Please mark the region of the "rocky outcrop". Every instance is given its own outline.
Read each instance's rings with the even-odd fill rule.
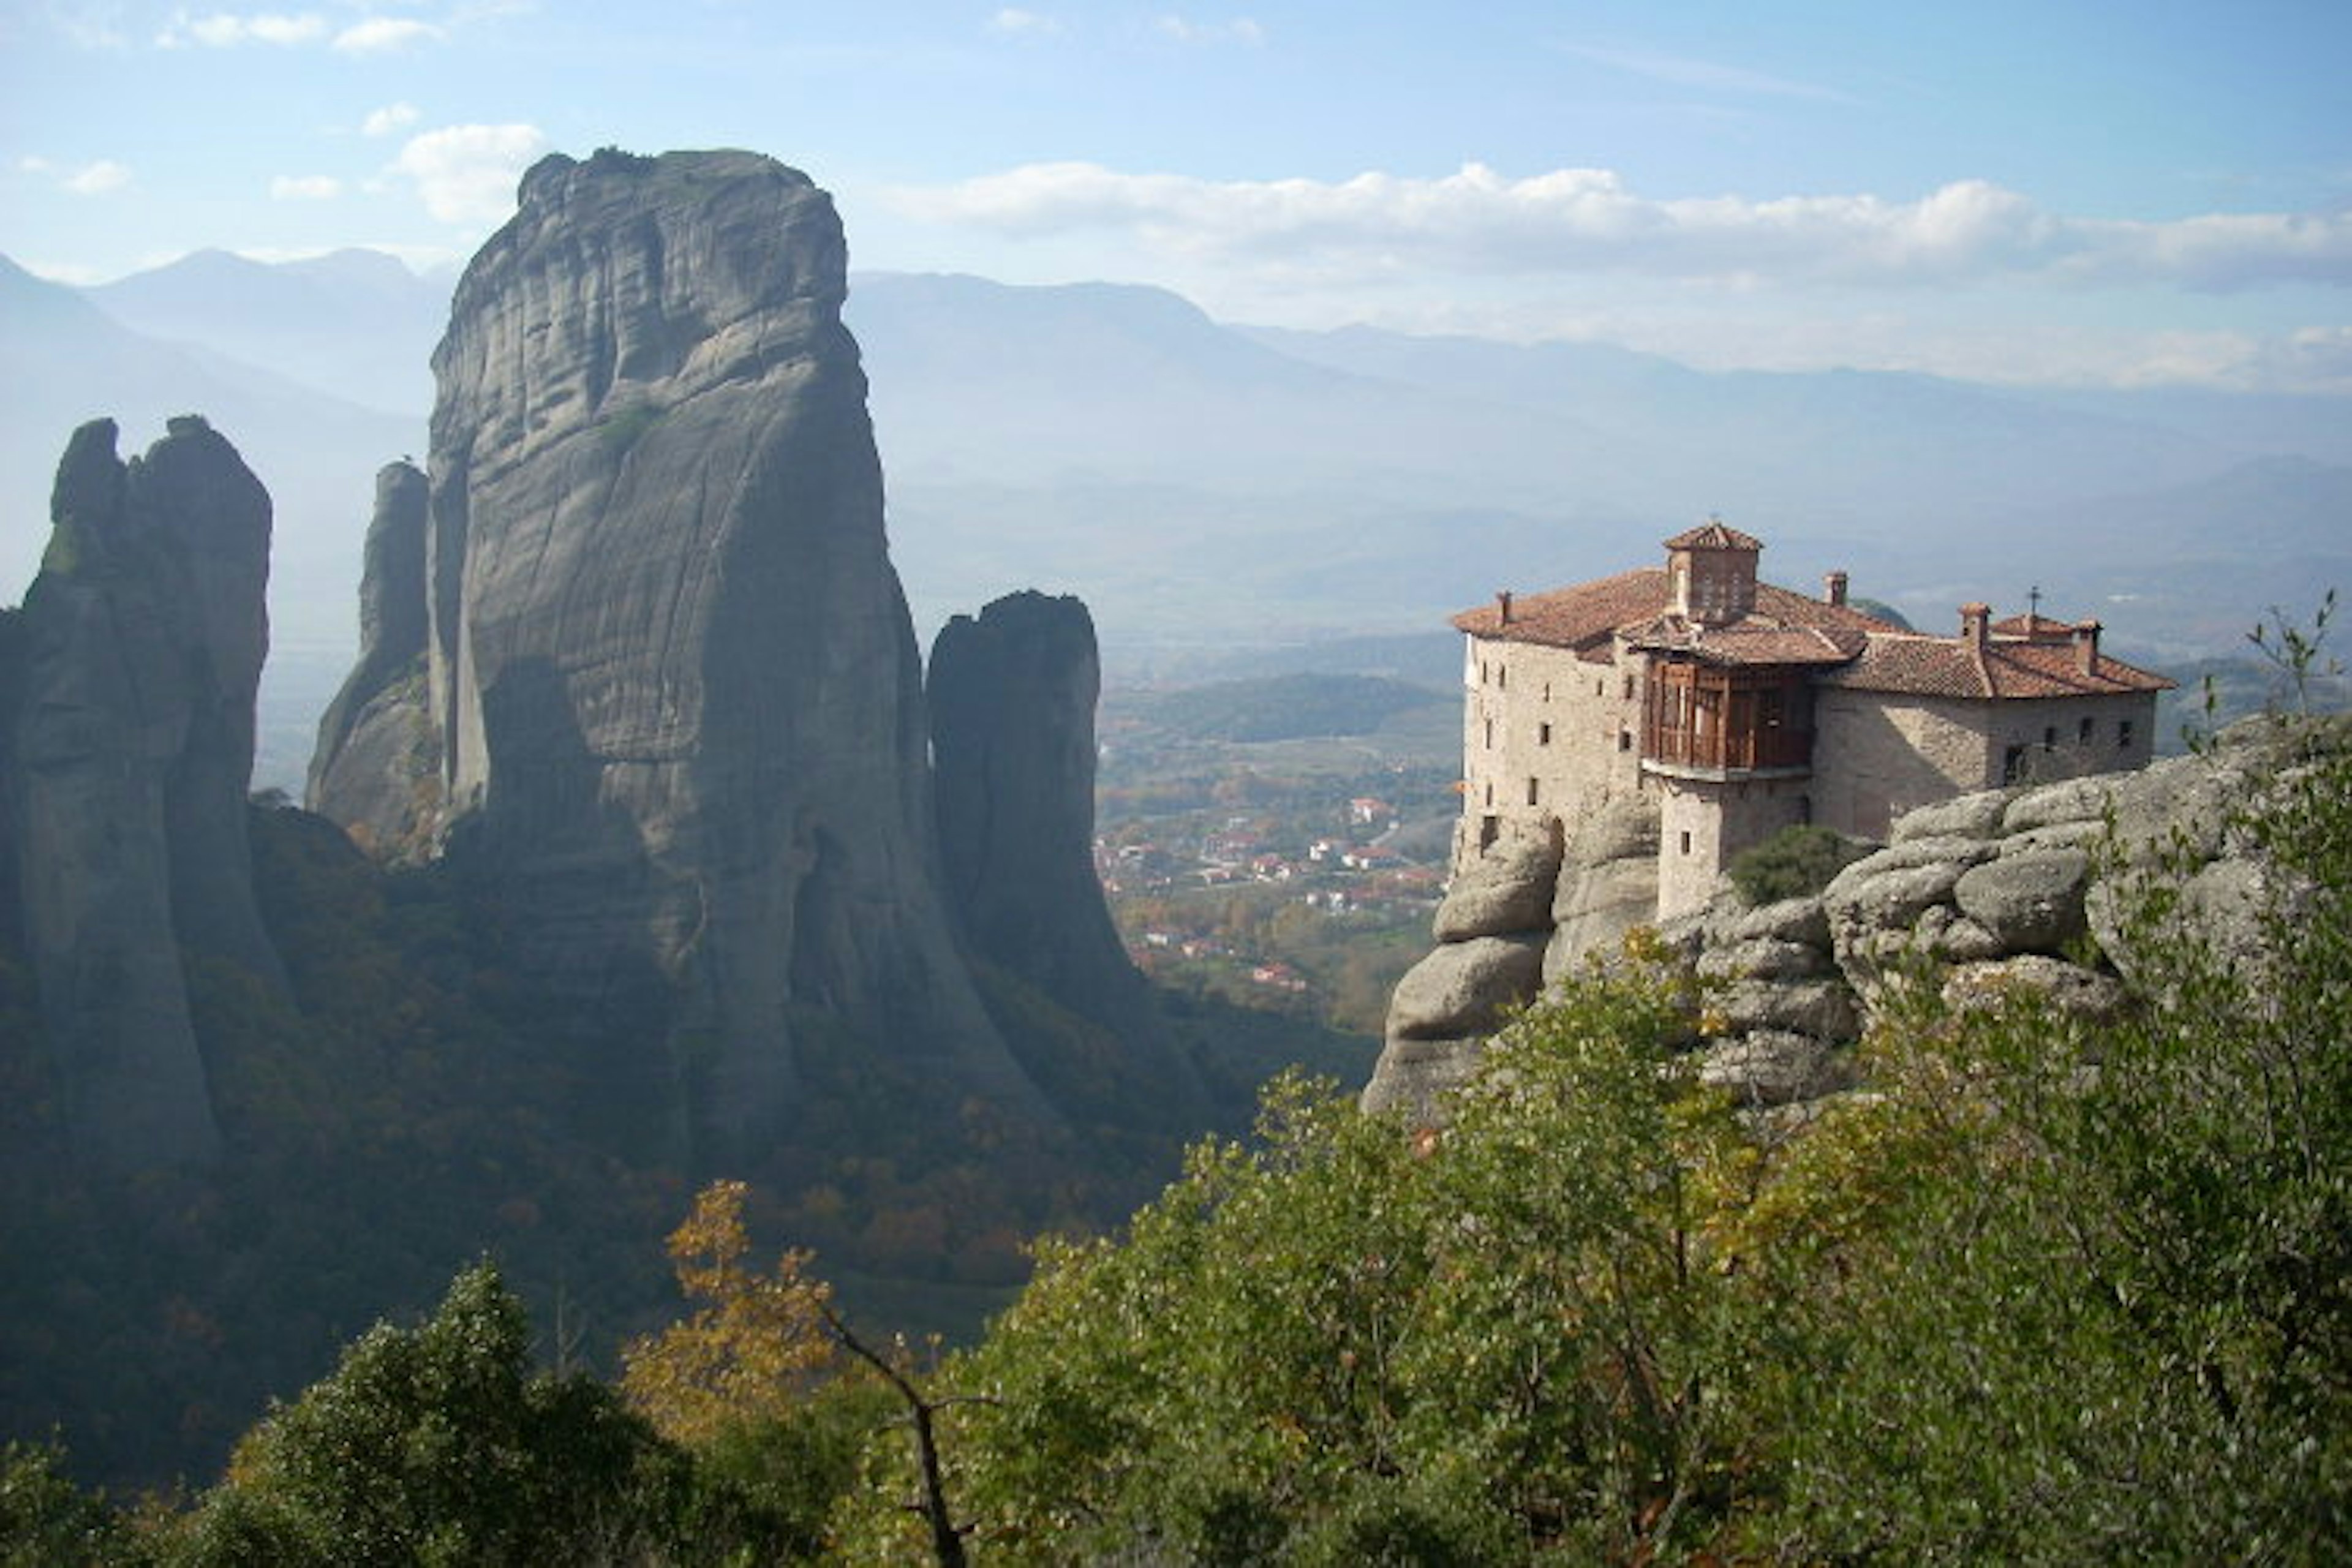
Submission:
[[[1507,820],[1486,840],[1457,838],[1454,876],[1433,921],[1438,946],[1402,977],[1391,996],[1382,1052],[1361,1099],[1369,1110],[1425,1108],[1474,1072],[1486,1039],[1511,1009],[1532,1002],[1541,990],[1555,889],[1562,879],[1563,837],[1557,824],[1537,825]]]
[[[884,538],[881,482],[856,346],[842,322],[846,247],[831,200],[803,174],[751,153],[696,153],[639,158],[606,150],[583,162],[554,155],[526,174],[515,218],[484,245],[457,287],[436,370],[425,564],[425,700],[438,783],[430,831],[452,863],[490,878],[516,940],[515,962],[581,1044],[583,1071],[612,1093],[678,1105],[692,1147],[709,1155],[751,1148],[782,1131],[803,1097],[803,1055],[814,1037],[868,1052],[870,1071],[919,1093],[1052,1120],[978,999],[940,893],[919,654]],[[316,805],[346,824],[366,824],[383,804],[329,754]]]
[[[1895,991],[1925,980],[1952,1007],[1985,1007],[2023,993],[2084,1020],[2102,1021],[2167,983],[2143,921],[2145,879],[2160,878],[2175,898],[2171,924],[2190,921],[2219,960],[2243,967],[2264,963],[2263,915],[2282,891],[2249,835],[2232,824],[2315,747],[2352,747],[2352,725],[2287,731],[2265,720],[2234,729],[2209,753],[2161,762],[2147,770],[1965,796],[1914,811],[1895,824],[1888,846],[1844,868],[1821,894],[1748,910],[1727,893],[1707,910],[1664,924],[1658,934],[1703,983],[1700,1075],[1759,1110],[1816,1100],[1855,1085],[1852,1046]],[[1400,1028],[1438,1010],[1424,1000],[1435,973],[1459,967],[1458,949],[1444,945],[1399,985],[1389,1042],[1363,1103],[1423,1123],[1443,1121],[1442,1094],[1473,1072],[1486,1045],[1460,1005],[1446,1023]],[[1558,952],[1587,878],[1573,841],[1561,868],[1549,981],[1560,974]],[[1580,838],[1624,837],[1604,810],[1587,820]],[[1495,980],[1496,995],[1525,983],[1517,975]]]
[[[360,646],[355,666],[321,720],[306,794],[315,809],[327,801],[352,837],[371,855],[393,863],[417,861],[430,852],[440,801],[439,752],[425,689],[426,653],[430,629],[425,584],[429,490],[425,473],[405,461],[385,466],[377,476],[374,510],[366,534],[360,607]]]
[[[79,1150],[98,1168],[127,1173],[203,1160],[217,1150],[218,1134],[190,1013],[184,963],[190,958],[226,963],[282,992],[286,980],[254,900],[245,804],[253,763],[255,696],[268,640],[265,599],[272,509],[268,495],[226,439],[194,416],[176,418],[142,459],[119,460],[114,423],[100,419],[75,432],[56,476],[51,542],[16,625],[4,782],[14,897],[38,990],[42,1027],[62,1090],[67,1127]]]
[[[1138,1099],[1191,1125],[1204,1116],[1205,1094],[1191,1064],[1169,1045],[1142,974],[1129,960],[1105,900],[1093,854],[1099,660],[1093,619],[1080,600],[1025,591],[993,601],[976,616],[954,616],[935,637],[925,681],[943,886],[965,939],[981,957],[1118,1038],[1122,1073],[1134,1078]]]

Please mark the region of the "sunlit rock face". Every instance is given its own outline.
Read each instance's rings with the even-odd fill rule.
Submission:
[[[74,433],[56,476],[49,548],[8,637],[5,734],[6,869],[39,997],[41,1021],[76,1151],[100,1170],[129,1173],[203,1161],[217,1151],[218,1134],[189,1010],[185,964],[218,962],[282,993],[285,976],[255,906],[247,826],[257,683],[268,643],[265,599],[271,521],[270,499],[226,439],[192,416],[171,420],[167,436],[128,464],[117,458],[115,424],[100,419]]]
[[[586,1067],[619,1093],[667,1100],[696,1149],[746,1149],[782,1127],[800,1097],[810,1040],[854,1040],[876,1066],[938,1091],[1039,1115],[1044,1107],[981,1006],[938,893],[919,655],[884,537],[882,487],[857,349],[842,321],[846,248],[831,200],[803,175],[762,156],[725,151],[639,158],[605,151],[583,162],[551,156],[524,176],[519,214],[483,247],[459,285],[438,351],[424,562],[425,697],[445,854],[493,878],[521,968],[576,1019]],[[357,813],[331,789],[319,804],[347,821]]]

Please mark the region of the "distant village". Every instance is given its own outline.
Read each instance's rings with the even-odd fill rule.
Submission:
[[[1198,821],[1134,822],[1096,837],[1096,867],[1135,961],[1145,972],[1162,976],[1183,965],[1214,963],[1235,969],[1254,986],[1272,993],[1306,993],[1313,984],[1288,957],[1236,940],[1235,905],[1286,905],[1356,925],[1422,924],[1442,894],[1446,861],[1444,837],[1425,830],[1407,833],[1402,808],[1389,798],[1369,795],[1349,797],[1342,812],[1326,810],[1324,823],[1265,812],[1238,812]]]

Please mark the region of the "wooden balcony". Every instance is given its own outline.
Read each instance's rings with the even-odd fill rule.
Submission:
[[[1811,690],[1802,672],[1780,667],[1727,668],[1659,659],[1650,668],[1641,751],[1644,769],[1721,778],[1753,773],[1790,774],[1810,770],[1812,740]]]

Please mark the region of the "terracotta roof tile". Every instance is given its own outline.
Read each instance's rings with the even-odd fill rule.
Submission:
[[[1696,629],[1669,614],[1673,587],[1664,568],[1643,568],[1563,589],[1513,597],[1507,623],[1498,603],[1461,613],[1450,624],[1471,635],[1582,650],[1598,647],[1622,630],[1640,640],[1685,637]],[[1864,612],[1759,582],[1753,613],[1730,626],[1706,627],[1699,640],[1709,647],[1751,647],[1756,656],[1733,662],[1823,662],[1848,658],[1868,633],[1895,629]],[[1792,633],[1809,634],[1772,644],[1766,636]],[[1791,656],[1784,660],[1773,657],[1769,648],[1785,649]],[[1825,642],[1843,649],[1824,656]],[[1678,633],[1664,626],[1670,620],[1684,629]]]
[[[1671,589],[1666,571],[1662,567],[1639,569],[1566,588],[1513,597],[1507,626],[1503,620],[1499,605],[1490,605],[1453,616],[1454,626],[1472,635],[1576,648],[1610,637],[1618,627],[1650,619],[1664,611]]]
[[[1691,549],[1730,549],[1761,552],[1762,542],[1752,536],[1728,527],[1717,519],[1710,519],[1707,522],[1676,535],[1664,542],[1664,547],[1670,550]]]
[[[2169,689],[2178,683],[2101,653],[2094,674],[2084,674],[2071,645],[1995,639],[1989,643],[1980,659],[1966,640],[1912,634],[1873,636],[1854,662],[1821,676],[1822,685],[1900,694],[1967,698],[2032,699],[2132,694]]]
[[[2012,616],[1992,624],[1990,629],[1996,637],[2016,637],[2032,641],[2068,642],[2076,629],[2074,624],[2053,619],[2035,613]]]

